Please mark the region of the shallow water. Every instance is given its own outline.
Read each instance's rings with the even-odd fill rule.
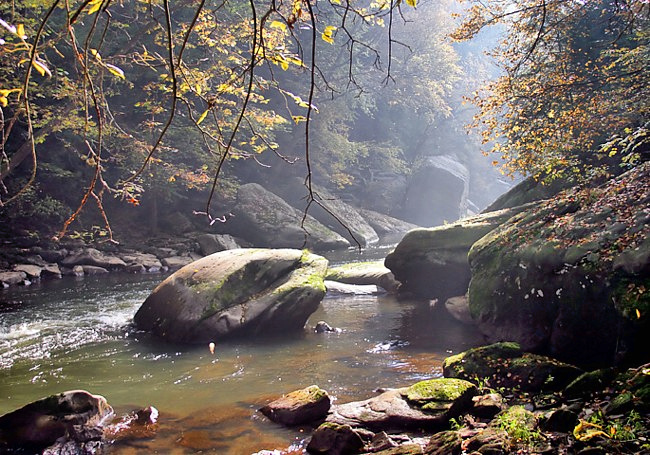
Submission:
[[[280,394],[313,384],[321,386],[340,402],[368,398],[377,387],[396,387],[441,374],[441,362],[445,356],[479,344],[481,340],[475,332],[455,322],[426,302],[399,302],[388,296],[326,298],[308,323],[310,327],[321,319],[343,331],[336,334],[317,334],[310,331],[282,338],[218,343],[212,356],[207,346],[173,345],[154,339],[131,326],[132,317],[149,293],[163,279],[161,275],[112,275],[108,276],[57,280],[31,286],[0,291],[0,415],[46,395],[79,388],[105,396],[119,415],[151,404],[160,411],[159,428],[155,435],[141,435],[115,444],[109,452],[114,454],[148,453],[191,453],[250,454],[264,449],[301,450],[306,434],[300,429],[285,429],[267,420],[255,410]]]

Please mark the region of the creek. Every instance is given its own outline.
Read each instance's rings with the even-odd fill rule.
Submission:
[[[118,415],[150,405],[160,410],[158,430],[154,435],[142,435],[114,443],[108,452],[113,454],[160,453],[164,454],[211,453],[241,455],[276,449],[301,451],[308,436],[307,429],[288,429],[270,422],[256,410],[279,395],[314,384],[326,389],[334,400],[341,402],[369,398],[377,387],[397,387],[440,375],[443,357],[480,344],[481,339],[472,329],[458,323],[428,302],[398,301],[390,296],[327,297],[308,321],[308,329],[321,319],[341,329],[340,333],[317,334],[307,329],[302,333],[259,340],[234,340],[217,343],[214,356],[206,346],[172,345],[139,331],[132,324],[132,318],[143,301],[164,276],[112,274],[98,277],[66,278],[0,291],[0,415],[42,397],[72,389],[82,389],[105,396]],[[359,253],[349,252],[347,260],[361,260]],[[332,259],[338,262],[346,259],[339,256]]]

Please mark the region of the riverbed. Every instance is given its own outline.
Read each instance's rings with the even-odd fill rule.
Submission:
[[[164,276],[113,274],[98,277],[66,278],[0,291],[0,415],[44,396],[72,389],[83,389],[105,396],[118,415],[150,405],[161,411],[156,434],[138,435],[114,444],[109,451],[115,454],[157,453],[181,454],[190,453],[249,454],[269,449],[301,453],[309,430],[304,428],[287,429],[268,421],[256,409],[283,393],[315,384],[327,390],[334,400],[341,402],[367,398],[379,387],[400,387],[422,379],[440,376],[443,357],[480,344],[481,339],[474,330],[457,323],[429,301],[399,301],[390,296],[327,297],[309,320],[304,332],[258,340],[236,340],[218,343],[213,355],[207,346],[176,345],[163,342],[137,330],[131,319],[143,301]],[[340,329],[339,333],[318,334],[309,329],[321,319]]]

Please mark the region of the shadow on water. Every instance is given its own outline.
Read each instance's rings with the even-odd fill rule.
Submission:
[[[168,344],[136,330],[131,319],[144,299],[163,276],[116,276],[56,281],[0,293],[0,415],[46,395],[79,388],[104,395],[119,414],[149,405],[159,408],[160,418],[156,434],[137,434],[115,443],[109,452],[119,454],[154,453],[191,453],[248,454],[264,449],[301,450],[306,433],[301,428],[287,429],[268,421],[256,409],[281,394],[317,383],[339,402],[368,398],[377,387],[396,387],[441,374],[441,363],[444,357],[480,343],[480,338],[472,329],[458,323],[427,302],[399,301],[389,296],[338,297],[325,299],[306,325],[311,328],[321,319],[342,330],[338,333],[317,334],[312,329],[290,336],[251,340],[231,340],[217,343],[215,355],[210,354],[208,347]]]

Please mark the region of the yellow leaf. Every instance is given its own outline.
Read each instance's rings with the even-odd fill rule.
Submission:
[[[107,68],[110,73],[124,80],[125,76],[123,70],[116,66],[109,64],[107,64],[103,65]]]
[[[51,72],[44,63],[34,59],[33,63],[33,67],[38,71],[41,76],[45,76],[47,74],[48,76],[52,76]]]
[[[203,112],[197,121],[197,125],[199,125],[207,116],[210,110],[210,107]]]
[[[286,71],[289,67],[289,63],[285,60],[283,59],[278,61],[282,69]]]
[[[641,314],[638,308],[634,311],[636,311],[636,315],[639,320],[641,318]]]
[[[334,44],[333,33],[338,29],[334,26],[326,26],[324,31],[322,34],[322,39],[330,44]]]
[[[5,107],[8,105],[8,99],[4,96],[0,95],[0,106]]]
[[[302,116],[292,116],[293,121],[297,124],[298,124],[302,121],[306,121],[307,120],[306,117]]]
[[[278,20],[273,20],[270,25],[270,28],[280,29],[281,30],[286,31],[286,25],[284,22],[276,21]]]
[[[90,8],[88,12],[89,15],[94,13],[98,11],[101,7],[103,2],[103,0],[92,0],[89,2]]]
[[[16,27],[16,34],[19,38],[24,39],[28,38],[27,37],[25,33],[24,25],[22,24],[18,24]]]
[[[408,5],[414,8],[416,7],[416,4],[417,0],[405,0],[407,4]]]

